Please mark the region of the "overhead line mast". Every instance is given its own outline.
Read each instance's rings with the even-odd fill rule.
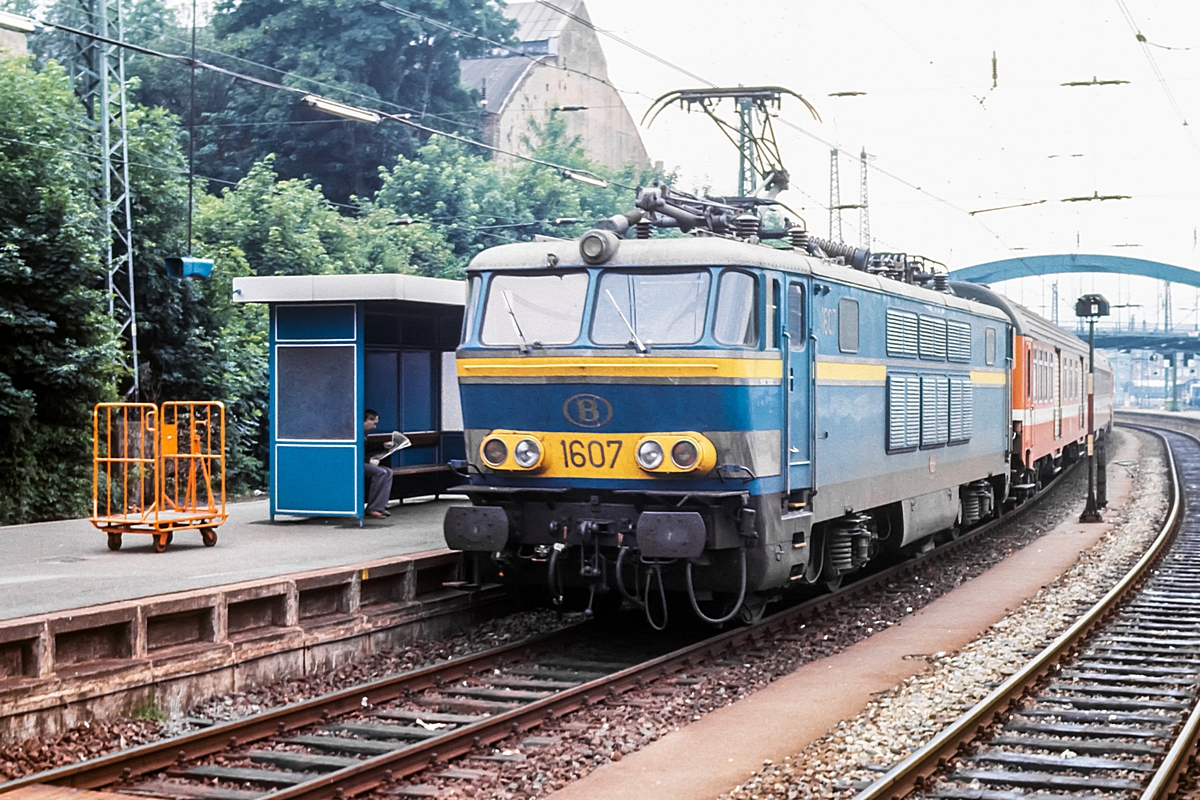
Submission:
[[[99,140],[99,176],[101,184],[103,226],[107,234],[100,249],[105,266],[109,313],[117,323],[119,335],[128,341],[126,366],[133,380],[126,397],[137,400],[140,391],[133,256],[131,203],[128,161],[128,112],[125,88],[124,50],[111,40],[124,41],[123,18],[121,0],[77,0],[77,8],[82,14],[80,29],[97,37],[76,37],[76,50],[71,76],[76,91],[84,105]]]

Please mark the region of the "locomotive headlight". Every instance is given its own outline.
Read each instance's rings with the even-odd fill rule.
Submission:
[[[513,451],[514,455],[514,459],[520,467],[528,469],[537,465],[541,458],[542,452],[538,442],[530,438],[526,438],[519,441],[515,446]]]
[[[699,450],[695,443],[686,439],[682,439],[675,443],[671,450],[671,458],[676,467],[689,470],[695,466],[699,458]]]
[[[636,454],[636,458],[640,466],[645,469],[650,470],[655,469],[661,465],[664,459],[664,451],[662,445],[653,439],[643,441],[638,447]]]
[[[508,454],[508,447],[500,438],[491,438],[484,442],[481,450],[483,461],[493,468],[499,467],[507,460]]]

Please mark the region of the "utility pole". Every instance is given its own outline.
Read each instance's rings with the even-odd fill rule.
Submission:
[[[1080,523],[1102,522],[1096,491],[1096,459],[1094,399],[1094,330],[1096,321],[1101,317],[1110,315],[1110,307],[1108,301],[1100,294],[1087,294],[1078,299],[1075,306],[1076,316],[1087,320],[1089,332],[1089,353],[1086,391],[1087,395],[1087,426],[1086,445],[1088,460],[1088,485],[1085,509],[1080,517]]]
[[[1174,412],[1180,412],[1182,408],[1179,398],[1178,373],[1178,369],[1180,361],[1179,353],[1173,352],[1170,355],[1169,380],[1169,388],[1165,395],[1165,407],[1167,411]]]
[[[100,248],[106,271],[109,313],[117,323],[120,336],[128,341],[127,366],[133,382],[126,395],[129,399],[138,400],[140,387],[139,377],[132,235],[132,221],[128,161],[127,107],[123,47],[83,36],[77,38],[71,77],[75,90],[82,100],[99,140],[99,175],[101,186],[102,218],[106,233]],[[124,40],[122,0],[76,0],[81,17],[80,29],[105,39]]]
[[[860,168],[861,172],[860,183],[860,246],[869,250],[871,246],[869,213],[868,204],[868,155],[863,145],[860,156]]]
[[[839,151],[835,148],[831,150],[830,185],[830,200],[829,205],[830,221],[829,240],[843,244],[842,219],[841,211],[839,167],[838,160]]]
[[[1163,281],[1164,310],[1164,332],[1170,332],[1172,329],[1172,314],[1171,285],[1169,281]]]
[[[1052,321],[1055,325],[1059,325],[1059,311],[1058,306],[1059,302],[1058,289],[1058,283],[1056,279],[1052,285]]]

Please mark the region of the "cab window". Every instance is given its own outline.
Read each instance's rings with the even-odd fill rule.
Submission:
[[[708,271],[662,273],[637,273],[609,272],[601,275],[595,299],[591,335],[593,343],[604,345],[625,345],[633,342],[633,332],[643,345],[667,345],[694,344],[703,336],[711,277]]]
[[[588,275],[582,271],[550,274],[497,274],[490,280],[481,331],[481,341],[488,345],[529,346],[538,345],[565,345],[576,341],[580,333],[588,284]]]
[[[469,341],[473,333],[474,319],[478,304],[478,298],[481,281],[480,276],[476,275],[471,277],[469,282],[468,297],[463,322],[461,341],[463,343]]]
[[[859,349],[859,305],[856,300],[849,298],[840,298],[838,308],[838,339],[839,351],[843,353],[857,353]]]
[[[716,340],[722,344],[737,346],[755,346],[758,342],[757,288],[759,283],[753,275],[738,271],[728,270],[722,273],[719,281],[716,311],[713,333]]]

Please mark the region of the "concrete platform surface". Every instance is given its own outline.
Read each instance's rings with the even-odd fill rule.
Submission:
[[[205,548],[197,531],[180,532],[164,554],[154,553],[150,535],[125,535],[121,551],[109,551],[105,534],[83,519],[0,527],[0,620],[292,573],[444,548],[442,521],[447,507],[467,502],[462,497],[413,499],[391,507],[391,518],[367,520],[361,529],[355,519],[282,517],[271,523],[267,499],[228,504],[229,518],[218,530],[218,544]]]

